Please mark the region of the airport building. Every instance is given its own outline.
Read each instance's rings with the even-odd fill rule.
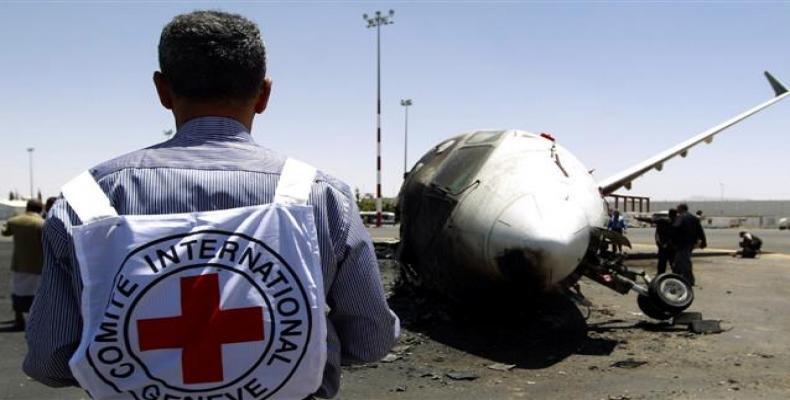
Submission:
[[[723,201],[686,201],[691,212],[703,211],[703,224],[713,227],[726,227],[721,225],[728,225],[732,227],[769,228],[775,228],[781,218],[790,217],[790,200],[725,200]],[[677,205],[680,201],[653,201],[653,211],[667,210]]]
[[[693,200],[657,201],[644,202],[640,213],[638,198],[633,204],[629,197],[629,201],[620,201],[617,208],[631,215],[646,215],[667,210],[682,202],[687,203],[691,212],[695,213],[700,209],[703,213],[703,225],[711,228],[745,227],[750,228],[777,228],[780,219],[790,217],[790,200],[705,200],[697,201]],[[610,207],[614,209],[614,202],[610,201]]]

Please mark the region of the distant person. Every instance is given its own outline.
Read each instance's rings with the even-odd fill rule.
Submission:
[[[688,283],[694,286],[695,282],[691,257],[692,252],[695,247],[703,249],[707,246],[706,236],[698,218],[688,212],[688,204],[682,203],[677,206],[678,215],[673,224],[673,242],[675,246],[675,261],[673,267],[674,272],[684,277]]]
[[[611,216],[607,225],[608,230],[624,235],[626,228],[625,220],[621,215],[618,210],[614,210],[611,215]],[[616,251],[618,253],[622,253],[622,244],[618,243],[613,245],[613,251]]]
[[[657,275],[665,274],[667,268],[667,264],[674,265],[675,252],[674,243],[674,235],[673,224],[677,217],[677,209],[669,209],[667,217],[656,216],[652,218],[647,218],[637,217],[638,220],[653,224],[656,228],[654,237],[657,248],[657,254],[658,258],[657,267]]]
[[[747,231],[742,231],[738,233],[741,239],[739,244],[740,250],[733,254],[733,258],[740,255],[743,258],[754,258],[760,253],[762,245],[762,240],[758,237]]]
[[[41,216],[43,207],[40,201],[35,199],[27,201],[26,212],[8,220],[2,232],[2,236],[13,236],[13,253],[11,262],[12,276],[11,292],[12,306],[15,316],[12,326],[2,329],[8,331],[20,331],[25,329],[25,321],[24,314],[29,312],[37,289],[39,285],[43,262],[42,241],[42,229],[45,222]]]
[[[43,214],[43,217],[46,218],[49,213],[49,212],[54,205],[57,199],[56,197],[49,197],[46,201]]]
[[[217,11],[196,11],[174,17],[162,30],[158,47],[160,71],[152,73],[160,104],[172,113],[177,131],[169,140],[97,165],[66,184],[44,227],[46,263],[40,292],[31,312],[27,334],[28,352],[22,369],[35,380],[54,387],[78,385],[90,393],[91,399],[298,399],[335,396],[339,389],[342,363],[375,362],[387,354],[399,336],[399,320],[388,307],[371,238],[363,226],[351,188],[334,177],[259,145],[251,135],[253,120],[267,108],[272,82],[266,75],[266,51],[257,25],[243,16]]]

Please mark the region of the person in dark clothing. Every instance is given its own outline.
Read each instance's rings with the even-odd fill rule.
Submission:
[[[704,249],[707,245],[706,236],[698,218],[692,214],[688,212],[688,207],[684,202],[677,206],[678,215],[672,225],[673,231],[673,242],[675,249],[675,261],[672,267],[673,272],[682,276],[693,286],[695,285],[695,280],[692,267],[691,254],[695,246]]]
[[[657,246],[657,254],[658,258],[657,271],[657,276],[666,272],[668,263],[671,267],[674,263],[673,224],[677,216],[677,211],[674,209],[669,209],[667,217],[653,216],[653,218],[647,218],[637,217],[638,220],[649,223],[656,227],[655,236],[655,242]]]
[[[609,230],[620,234],[624,234],[626,227],[625,221],[620,214],[618,210],[614,210],[611,215],[607,227]],[[617,253],[622,253],[622,244],[613,244],[613,251]]]
[[[38,287],[42,271],[43,263],[42,232],[44,220],[41,216],[43,206],[39,200],[28,200],[25,213],[14,217],[8,220],[0,235],[13,237],[13,251],[11,261],[12,278],[11,291],[12,307],[16,318],[11,322],[13,326],[0,329],[0,331],[17,331],[24,330],[26,324],[24,314],[29,313]]]
[[[741,240],[739,244],[742,249],[732,255],[735,257],[739,255],[743,258],[755,258],[761,249],[762,244],[762,240],[758,237],[746,231],[741,231],[739,234]]]

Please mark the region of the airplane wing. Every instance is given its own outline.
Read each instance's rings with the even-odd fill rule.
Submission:
[[[765,75],[775,92],[775,97],[765,102],[691,138],[646,160],[601,181],[599,186],[603,195],[608,195],[623,187],[630,189],[633,180],[653,169],[661,171],[665,162],[679,155],[685,158],[690,148],[702,143],[711,143],[715,135],[766,108],[782,100],[790,95],[787,88],[779,81],[766,71]]]

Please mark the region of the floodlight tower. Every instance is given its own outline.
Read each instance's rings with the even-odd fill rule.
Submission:
[[[399,102],[404,108],[405,113],[404,132],[404,173],[403,175],[405,181],[408,171],[407,169],[408,157],[407,158],[408,152],[408,110],[412,103],[412,99],[403,99]]]
[[[394,10],[389,10],[387,16],[380,11],[376,11],[374,15],[370,16],[363,14],[363,17],[367,23],[367,28],[376,28],[377,40],[377,176],[376,199],[376,227],[382,226],[382,205],[381,182],[381,42],[380,38],[382,25],[388,25],[393,23],[392,19],[394,15]]]

